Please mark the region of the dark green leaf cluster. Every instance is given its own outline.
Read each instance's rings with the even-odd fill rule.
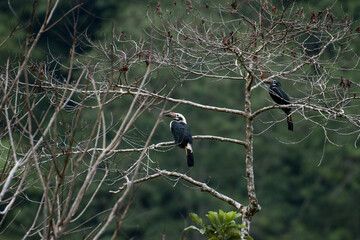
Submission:
[[[185,231],[190,230],[195,230],[202,234],[207,236],[209,240],[233,240],[242,239],[241,229],[246,228],[244,225],[235,223],[235,219],[241,217],[241,214],[233,211],[225,212],[219,209],[219,213],[211,211],[205,216],[210,220],[211,224],[205,224],[202,218],[195,213],[191,213],[189,214],[192,219],[196,224],[200,226],[200,228],[192,225],[186,228],[185,227]],[[243,238],[246,239],[252,239],[249,235]]]

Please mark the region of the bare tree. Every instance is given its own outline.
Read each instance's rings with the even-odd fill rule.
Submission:
[[[31,225],[25,227],[23,239],[36,235],[44,239],[56,239],[76,232],[84,228],[89,219],[84,218],[86,211],[93,206],[105,181],[115,182],[117,187],[110,191],[115,197],[108,208],[95,214],[105,216],[103,221],[92,227],[83,238],[99,239],[115,220],[116,226],[112,236],[114,240],[131,205],[125,200],[131,197],[133,185],[164,176],[185,181],[229,204],[242,213],[242,222],[247,228],[243,230],[243,236],[249,235],[252,217],[261,209],[256,195],[254,173],[254,122],[267,112],[284,107],[292,108],[295,128],[299,122],[306,121],[323,130],[326,141],[333,143],[331,136],[345,134],[357,137],[360,115],[354,111],[359,98],[357,94],[358,83],[346,78],[346,71],[356,71],[359,59],[351,48],[352,40],[357,34],[348,17],[339,18],[333,15],[331,7],[319,13],[307,12],[295,4],[273,5],[267,1],[235,1],[230,5],[209,5],[187,1],[183,4],[184,14],[180,20],[157,4],[155,12],[158,16],[148,15],[152,26],[146,40],[136,41],[126,37],[124,33],[118,35],[114,33],[108,43],[87,42],[94,51],[89,55],[76,55],[77,35],[76,23],[73,30],[73,41],[68,64],[64,64],[54,57],[51,61],[35,64],[30,61],[32,52],[42,34],[60,21],[51,19],[58,3],[53,4],[49,1],[46,17],[34,39],[27,38],[28,45],[23,60],[16,64],[10,58],[1,70],[1,161],[4,162],[0,178],[1,226],[4,232],[14,221],[7,216],[17,209],[16,202],[19,198],[37,205],[37,210]],[[238,161],[245,161],[248,198],[248,203],[241,203],[217,191],[206,184],[183,173],[158,168],[149,156],[149,151],[160,151],[174,142],[152,143],[152,138],[164,112],[170,109],[169,104],[182,104],[223,114],[232,112],[246,121],[244,139],[233,139],[225,136],[197,135],[194,139],[213,139],[239,145],[245,149],[245,156],[240,156]],[[171,71],[178,81],[188,81],[202,78],[244,82],[244,89],[234,89],[244,92],[243,104],[234,109],[203,104],[186,99],[177,99],[170,96],[174,88],[165,84],[155,91],[150,87],[158,70]],[[253,99],[258,95],[263,96],[268,90],[266,83],[273,79],[281,81],[284,87],[291,88],[291,103],[284,106],[274,105],[269,96],[261,102]],[[133,144],[127,140],[135,122],[148,110],[156,113],[152,129],[139,143]],[[262,123],[263,132],[287,118],[280,114]],[[113,104],[120,105],[123,111],[119,120],[107,111]],[[42,193],[40,199],[34,200],[27,197],[27,190],[36,189]],[[97,118],[84,119],[88,112]],[[59,69],[66,70],[66,75],[58,75]],[[121,167],[116,168],[116,162],[121,162]]]
[[[245,81],[244,88],[237,91],[244,91],[244,104],[237,109],[212,109],[216,111],[233,112],[246,120],[245,137],[240,143],[245,149],[247,187],[249,204],[233,204],[243,215],[243,222],[247,227],[243,235],[248,234],[252,217],[261,209],[256,196],[253,163],[253,153],[254,121],[262,114],[276,108],[291,108],[297,120],[294,125],[304,120],[323,130],[325,141],[333,144],[337,143],[331,137],[335,135],[353,135],[355,145],[358,134],[359,124],[359,116],[353,109],[358,106],[357,83],[345,77],[348,71],[357,71],[359,59],[352,49],[352,39],[360,32],[352,27],[352,23],[348,16],[336,17],[330,7],[320,12],[305,12],[303,8],[289,2],[284,5],[274,5],[266,1],[241,2],[235,1],[230,5],[217,5],[199,4],[194,12],[187,4],[187,12],[193,13],[192,18],[181,21],[162,15],[164,24],[156,29],[159,37],[165,35],[163,54],[158,56],[157,61],[177,70],[183,77],[184,81],[202,78],[211,78],[226,81]],[[254,98],[268,90],[266,84],[274,79],[280,80],[290,90],[292,98],[290,104],[284,106],[274,105],[271,100],[265,101],[260,105],[253,107]],[[285,113],[280,120],[269,121],[263,132],[278,122],[286,119]]]

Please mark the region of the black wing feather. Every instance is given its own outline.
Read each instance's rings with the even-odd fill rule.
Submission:
[[[269,89],[269,93],[274,102],[280,105],[285,105],[290,104],[289,96],[285,93],[281,87],[276,85],[271,85]],[[283,108],[283,110],[288,116],[291,112],[291,108]]]
[[[290,101],[288,95],[283,91],[281,87],[272,85],[269,89],[269,93],[272,99],[278,104],[283,105],[290,104]]]
[[[192,144],[192,137],[190,129],[188,125],[182,122],[171,121],[171,131],[174,137],[175,143],[181,148],[185,148],[187,144],[188,143]]]
[[[290,104],[290,100],[288,95],[284,92],[280,85],[281,84],[272,84],[269,89],[269,93],[274,102],[280,105],[285,105]],[[287,115],[288,130],[293,131],[293,124],[291,116],[291,108],[282,108],[282,109],[288,116]]]

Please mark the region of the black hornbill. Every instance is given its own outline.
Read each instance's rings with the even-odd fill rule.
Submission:
[[[172,133],[174,137],[175,143],[177,146],[181,148],[185,148],[185,150],[187,158],[187,163],[189,167],[195,166],[194,165],[194,159],[192,147],[192,137],[190,129],[187,123],[185,118],[182,114],[178,113],[170,112],[169,113],[165,113],[165,116],[171,117],[173,119],[170,123],[170,128]]]
[[[283,90],[281,87],[281,86],[280,82],[274,79],[269,80],[271,81],[265,82],[270,84],[269,91],[269,93],[274,102],[280,105],[286,105],[290,104],[290,101],[288,96]],[[291,108],[287,108],[282,108],[282,110],[287,114],[287,118],[288,130],[293,131],[293,125],[291,113]]]

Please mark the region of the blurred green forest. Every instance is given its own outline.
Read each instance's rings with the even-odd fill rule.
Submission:
[[[339,147],[325,141],[323,131],[303,121],[298,114],[294,114],[294,132],[288,132],[283,122],[277,123],[264,132],[267,127],[266,120],[273,115],[278,117],[283,112],[274,110],[259,116],[255,122],[254,153],[254,167],[257,196],[262,209],[254,218],[251,227],[251,236],[257,240],[295,240],[299,239],[360,240],[360,150],[353,145],[357,138],[353,136],[329,136]],[[61,1],[56,13],[59,17],[79,2],[85,3],[73,13],[68,15],[52,30],[43,35],[30,61],[37,63],[55,58],[60,62],[67,63],[72,41],[71,36],[74,20],[78,21],[79,41],[76,51],[85,55],[96,55],[95,50],[87,43],[85,36],[95,42],[109,42],[113,31],[115,35],[125,34],[127,38],[137,40],[147,37],[147,33],[151,30],[145,11],[156,7],[157,1],[91,0],[87,1]],[[136,185],[131,198],[132,204],[120,230],[120,239],[175,239],[202,239],[198,233],[183,232],[184,228],[192,224],[188,213],[193,212],[203,216],[209,211],[233,211],[233,208],[208,194],[194,189],[186,183],[177,182],[164,177]],[[195,159],[195,167],[189,171],[182,150],[174,148],[162,152],[158,151],[150,152],[150,157],[160,168],[182,172],[241,202],[247,203],[248,199],[246,189],[244,147],[218,141],[196,139],[194,143]],[[243,106],[243,95],[244,81],[217,81],[205,78],[189,82],[173,82],[171,72],[159,71],[158,75],[151,76],[156,80],[151,87],[157,89],[165,84],[170,88],[175,86],[173,97],[199,103],[237,109]],[[0,2],[0,37],[0,42],[18,25],[20,29],[0,49],[0,64],[3,66],[8,58],[21,59],[25,50],[22,44],[25,38],[27,25],[24,24],[31,14],[33,1],[11,1],[11,10],[7,1]],[[175,110],[185,115],[194,135],[214,135],[242,139],[244,132],[244,120],[236,115],[219,113],[195,108],[190,106],[180,105]],[[360,25],[360,1],[331,1],[323,0],[315,1],[295,1],[307,10],[316,12],[335,4],[334,10],[340,15],[346,13]],[[136,142],[145,141],[150,132],[160,110],[154,107],[137,120],[134,129],[128,137],[128,146],[134,146]],[[89,209],[85,216],[93,216],[102,210],[107,209],[107,204],[116,200],[118,196],[108,191],[118,189],[117,172],[113,172],[113,181],[103,186],[95,200],[96,209]],[[0,235],[0,239],[17,239],[23,235],[22,225],[28,225],[26,216],[36,210],[30,201],[23,205],[20,201],[21,210],[13,213],[23,215],[20,222],[18,217],[10,227],[12,234]],[[169,130],[169,121],[164,118],[152,139],[152,143],[171,141],[172,137]],[[115,102],[108,106],[107,112],[116,120],[122,117],[124,109]],[[252,106],[262,106],[270,103],[268,93],[262,88]],[[45,9],[40,0],[36,23],[41,21]],[[42,196],[35,189],[29,189],[27,197],[35,199]],[[94,117],[91,112],[85,112],[81,124],[92,121]],[[359,82],[358,73],[347,73],[346,78]],[[164,1],[162,6],[166,6],[176,12],[173,1]],[[103,219],[99,215],[85,224],[90,226]],[[121,169],[124,163],[113,162],[108,166]],[[354,44],[354,48],[360,55],[360,44]],[[75,239],[80,239],[83,233],[79,232]],[[178,5],[185,4],[183,0],[178,0]],[[102,238],[111,239],[110,233]],[[128,154],[127,158],[131,160],[134,155]],[[290,88],[288,92],[291,97],[293,90]],[[60,66],[58,76],[62,74]],[[230,0],[223,4],[231,4]],[[35,24],[32,28],[40,27]]]

